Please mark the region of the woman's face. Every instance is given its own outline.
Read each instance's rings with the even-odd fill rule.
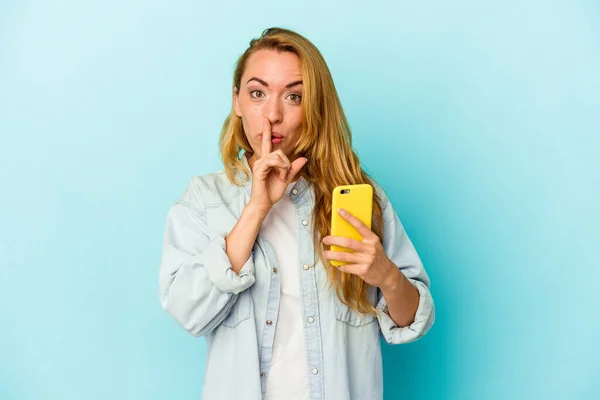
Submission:
[[[301,65],[298,56],[290,52],[278,52],[274,50],[260,50],[249,57],[239,88],[234,88],[234,107],[236,115],[241,118],[245,134],[254,152],[254,156],[262,157],[261,150],[261,145],[263,126],[263,117],[267,117],[271,125],[272,151],[280,149],[289,157],[302,132],[302,111],[301,107],[302,91],[302,84]]]

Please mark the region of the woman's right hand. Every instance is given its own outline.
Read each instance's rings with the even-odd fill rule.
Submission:
[[[273,205],[281,199],[288,185],[307,162],[307,158],[301,157],[292,162],[288,158],[281,149],[272,152],[271,133],[271,125],[268,118],[263,117],[263,135],[261,145],[261,155],[253,164],[252,172],[253,176],[251,194],[249,204],[259,212],[266,216]]]

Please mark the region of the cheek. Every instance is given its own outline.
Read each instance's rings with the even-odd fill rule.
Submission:
[[[254,134],[262,130],[262,108],[258,105],[240,100],[239,104],[241,111],[243,128],[246,135],[254,136]],[[248,139],[251,142],[255,139],[252,137]]]
[[[261,112],[260,104],[255,103],[244,97],[240,97],[238,100],[238,104],[243,118],[245,119],[249,119]]]
[[[295,125],[298,130],[301,130],[302,126],[302,113],[300,109],[297,109],[299,110],[295,112],[294,117],[294,121]]]
[[[251,110],[251,112],[254,117],[258,117],[262,116],[262,107],[261,107],[257,105],[252,105]]]
[[[294,112],[289,115],[288,114],[290,124],[289,127],[294,131],[293,135],[295,139],[299,138],[302,132],[302,117],[301,110],[294,110]]]
[[[254,142],[259,140],[255,137],[258,133],[262,132],[262,116],[263,114],[261,108],[258,106],[253,105],[249,110],[249,111],[246,115],[246,127],[245,127],[247,134],[251,135]]]

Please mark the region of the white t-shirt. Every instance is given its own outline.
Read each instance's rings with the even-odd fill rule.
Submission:
[[[281,285],[281,294],[278,317],[275,333],[270,371],[267,380],[265,400],[296,399],[301,400],[308,399],[308,382],[304,340],[302,309],[300,295],[298,249],[296,238],[296,211],[291,199],[290,193],[295,182],[291,182],[281,200],[274,205],[263,222],[260,233],[273,247],[277,263],[276,267],[280,275]]]

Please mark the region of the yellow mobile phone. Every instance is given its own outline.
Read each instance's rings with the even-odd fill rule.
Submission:
[[[372,213],[373,191],[372,185],[367,184],[358,184],[354,185],[349,185],[337,186],[332,192],[332,201],[331,235],[349,237],[361,241],[363,236],[348,222],[337,212],[338,208],[343,208],[363,222],[366,225],[371,229]],[[353,250],[338,246],[332,245],[330,251],[340,251],[353,252]],[[331,265],[338,266],[347,264],[347,262],[335,260],[331,260]]]

